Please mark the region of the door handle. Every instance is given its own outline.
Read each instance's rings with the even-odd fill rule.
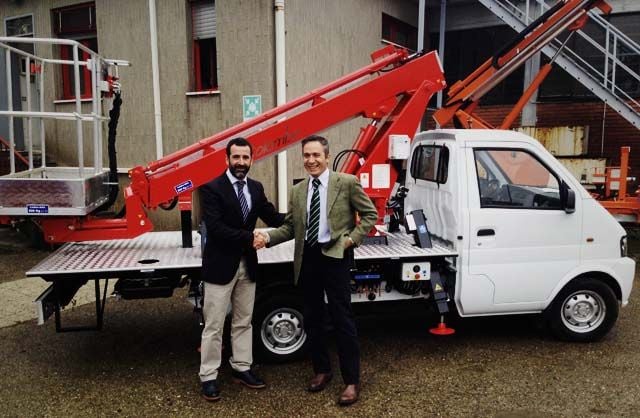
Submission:
[[[490,236],[494,236],[495,234],[495,233],[494,229],[480,229],[477,234],[478,237]]]

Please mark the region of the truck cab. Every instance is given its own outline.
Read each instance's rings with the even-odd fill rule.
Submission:
[[[436,130],[418,134],[412,146],[405,185],[409,190],[405,202],[405,213],[420,209],[424,210],[430,234],[452,245],[459,255],[455,262],[455,289],[448,289],[459,313],[463,316],[528,313],[544,313],[554,333],[560,338],[582,341],[595,340],[604,336],[615,323],[619,305],[627,305],[636,263],[626,255],[626,231],[539,142],[521,133],[501,130]]]

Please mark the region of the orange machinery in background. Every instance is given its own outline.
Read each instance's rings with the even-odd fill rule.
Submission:
[[[593,182],[598,186],[599,191],[592,194],[602,205],[607,210],[622,223],[631,223],[640,224],[640,197],[637,188],[632,194],[628,194],[628,182],[637,180],[635,177],[629,177],[629,162],[630,146],[621,147],[620,162],[620,166],[612,166],[606,167],[604,173],[596,171]]]

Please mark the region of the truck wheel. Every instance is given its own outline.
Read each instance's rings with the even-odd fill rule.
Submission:
[[[253,321],[254,335],[254,347],[258,356],[263,360],[269,362],[284,362],[298,358],[304,353],[307,343],[307,335],[304,329],[301,298],[292,292],[270,294],[258,299],[254,313]]]
[[[591,278],[571,282],[557,295],[549,309],[550,327],[553,333],[557,338],[569,341],[584,342],[590,342],[599,340],[609,332],[617,319],[619,307],[617,299],[612,289],[606,284],[601,281]]]

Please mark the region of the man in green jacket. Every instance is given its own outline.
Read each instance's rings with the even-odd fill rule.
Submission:
[[[295,238],[294,279],[296,283],[300,282],[303,293],[305,309],[304,317],[305,329],[309,337],[314,373],[308,388],[309,392],[318,392],[324,389],[332,377],[324,329],[325,294],[326,292],[330,317],[337,336],[337,346],[342,377],[346,387],[337,402],[341,405],[350,405],[358,400],[360,387],[360,359],[356,328],[351,305],[350,274],[349,270],[353,246],[357,246],[374,226],[378,217],[376,209],[355,176],[330,171],[328,167],[329,157],[329,145],[325,138],[313,135],[301,141],[304,166],[310,177],[292,187],[289,203],[289,211],[282,226],[269,232],[264,238],[272,246]],[[356,212],[361,219],[356,225]]]

